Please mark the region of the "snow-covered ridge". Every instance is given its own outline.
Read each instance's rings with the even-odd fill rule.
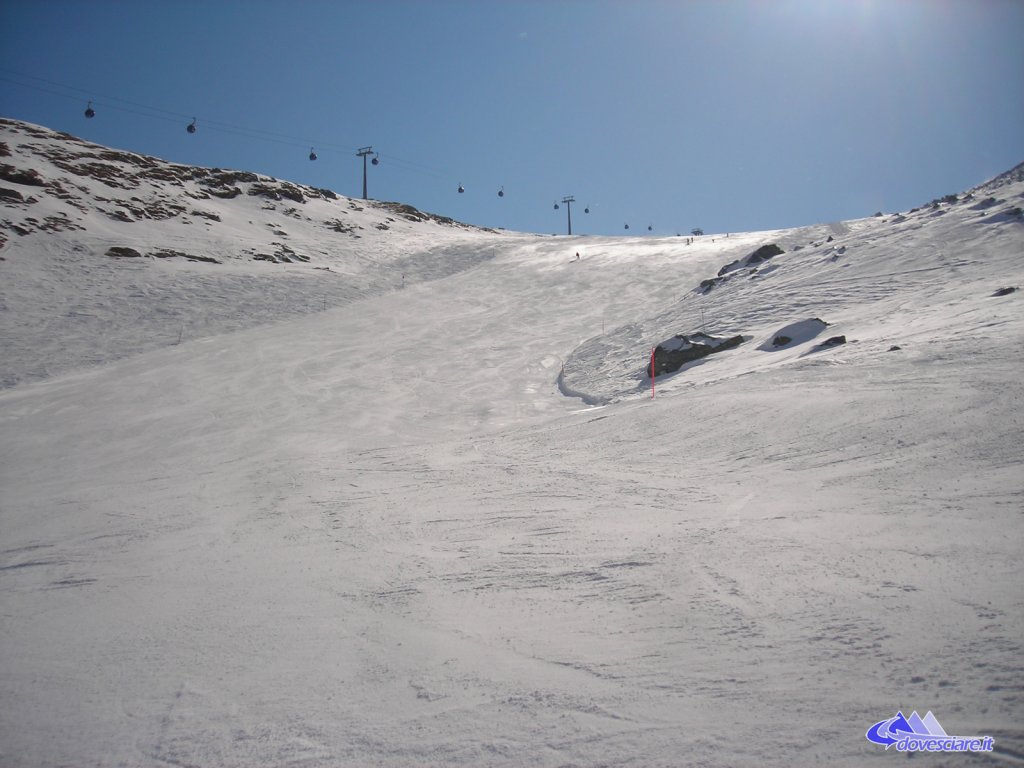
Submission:
[[[191,167],[93,144],[63,133],[12,120],[0,119],[0,296],[5,343],[0,387],[180,342],[326,309],[465,270],[495,254],[487,244],[516,237],[465,225],[398,203],[359,200],[245,171]]]
[[[688,262],[665,276],[679,285],[677,299],[639,321],[596,337],[580,345],[566,363],[563,379],[566,390],[585,395],[588,402],[608,402],[648,388],[647,367],[650,349],[673,335],[705,330],[720,335],[753,337],[754,343],[709,360],[686,364],[676,377],[682,386],[798,361],[808,350],[765,353],[762,348],[787,324],[819,316],[854,342],[842,352],[844,357],[872,355],[907,342],[927,326],[927,334],[964,334],[963,318],[952,319],[948,308],[988,295],[1003,286],[995,284],[993,275],[1004,275],[1009,286],[1019,284],[1024,243],[1024,164],[966,193],[948,195],[909,211],[820,226],[715,238],[721,257],[713,269],[697,276]],[[783,252],[765,259],[756,255],[776,244]],[[978,322],[987,328],[988,319],[979,315]]]
[[[978,195],[982,193],[992,193],[997,191],[1003,186],[1017,182],[1024,181],[1024,161],[1013,168],[969,190],[968,194]]]
[[[0,197],[9,208],[2,224],[5,238],[41,231],[55,232],[85,228],[90,214],[98,213],[110,221],[123,223],[172,221],[179,225],[208,227],[212,231],[197,246],[219,245],[216,253],[199,254],[206,258],[309,262],[330,256],[331,251],[322,248],[308,254],[294,251],[281,241],[297,235],[280,230],[304,226],[339,251],[351,250],[346,241],[359,239],[371,231],[410,230],[404,223],[426,223],[480,231],[445,217],[425,213],[398,203],[353,200],[330,191],[283,181],[253,172],[187,166],[136,153],[112,149],[31,124],[0,118]],[[149,227],[147,237],[160,233],[172,239],[172,229]],[[225,223],[228,231],[219,236],[217,223]],[[44,216],[31,215],[36,209],[46,212]],[[229,247],[240,240],[246,243],[241,247]]]

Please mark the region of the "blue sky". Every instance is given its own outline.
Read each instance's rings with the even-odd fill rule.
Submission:
[[[554,211],[553,202],[572,194],[574,232],[604,234],[674,234],[702,226],[708,233],[798,226],[905,209],[971,186],[1024,161],[1024,3],[1019,0],[912,0],[522,1],[316,2],[189,0],[111,1],[0,0],[0,114],[62,130],[97,142],[191,164],[245,169],[360,196],[362,166],[354,151],[372,144],[381,162],[370,169],[369,196],[399,201],[475,224],[538,232],[565,232],[565,207]],[[81,114],[91,98],[98,115],[90,121]],[[193,116],[199,120],[196,135],[184,131]]]

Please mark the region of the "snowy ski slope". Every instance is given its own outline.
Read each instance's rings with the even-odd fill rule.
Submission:
[[[1024,330],[1020,293],[993,294],[1024,283],[1024,173],[1016,171],[921,210],[788,230],[683,238],[546,237],[475,229],[405,211],[282,185],[265,177],[243,180],[96,147],[34,126],[3,120],[3,194],[0,237],[0,764],[12,766],[597,766],[882,765],[903,758],[865,740],[866,729],[897,711],[932,711],[950,733],[993,735],[996,749],[971,764],[1010,765],[1024,761],[1024,477],[1021,455]],[[657,379],[654,399],[643,366],[656,343],[701,329],[747,341]],[[773,346],[783,329],[815,317],[830,325],[820,334]],[[768,242],[785,252],[756,266],[741,261]],[[962,765],[971,758],[917,756],[923,765]],[[109,257],[108,248],[134,248],[140,256]],[[699,285],[738,260],[709,291]]]

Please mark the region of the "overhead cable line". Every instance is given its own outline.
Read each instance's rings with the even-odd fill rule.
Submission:
[[[35,84],[22,82],[0,75],[0,80],[31,89],[70,99],[89,98],[94,106],[171,122],[187,121],[193,118],[192,114],[170,110],[81,88],[52,80],[0,67],[1,72],[83,95],[78,96]],[[228,134],[286,145],[307,147],[315,146],[321,151],[335,151],[346,156],[357,150],[356,146],[342,146],[333,142],[320,140],[221,121],[198,115],[198,121],[206,128],[213,128]],[[455,174],[440,168],[390,154],[378,153],[381,159],[386,159],[389,164],[439,179],[452,178]]]
[[[320,141],[271,130],[196,116],[93,91],[53,80],[6,68],[0,66],[0,81],[25,88],[71,100],[88,101],[85,113],[87,119],[96,116],[98,107],[166,122],[179,123],[190,120],[186,126],[189,133],[197,133],[197,125],[232,136],[295,147],[309,147],[308,159],[314,160],[325,150],[348,156],[354,152],[365,161],[370,152],[363,154],[367,147],[342,146],[334,142]],[[389,166],[441,180],[446,180],[458,194],[464,193],[466,188],[460,181],[456,187],[455,180],[466,175],[394,155],[372,151],[374,165],[378,165],[378,158]],[[569,207],[575,200],[569,196],[560,201],[567,206],[568,229],[571,234],[571,214]],[[498,198],[506,197],[504,186],[493,185]],[[365,176],[363,195],[367,195]],[[589,204],[583,213],[591,213]],[[653,231],[653,226],[648,224],[647,231]],[[480,183],[479,188],[490,186]],[[629,231],[629,223],[624,228]]]

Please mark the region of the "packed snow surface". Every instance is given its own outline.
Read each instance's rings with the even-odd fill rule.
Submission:
[[[918,756],[922,765],[1019,764],[1024,758],[1024,478],[1022,463],[1024,315],[1020,292],[994,293],[1024,284],[1024,183],[1019,172],[910,212],[788,230],[681,238],[548,237],[477,230],[391,206],[286,188],[273,180],[210,173],[96,147],[35,127],[4,120],[0,224],[0,764],[7,766],[643,766],[886,765],[902,757],[866,740],[866,729],[897,712],[932,712],[949,734],[993,735],[996,750],[979,758]],[[751,340],[657,379],[654,399],[644,367],[659,341],[700,331]],[[784,251],[766,263],[738,267],[707,291],[699,284],[770,242]],[[817,317],[829,327],[773,348],[772,339]],[[824,337],[842,334],[847,344],[820,349]]]

